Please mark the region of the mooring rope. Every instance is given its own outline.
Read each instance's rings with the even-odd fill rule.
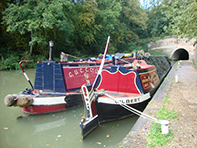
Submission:
[[[121,61],[129,64],[133,64],[132,63],[122,59],[118,59]]]
[[[80,89],[81,95],[83,101],[84,111],[82,119],[83,117],[83,119],[86,118],[86,106],[83,94],[82,89]]]

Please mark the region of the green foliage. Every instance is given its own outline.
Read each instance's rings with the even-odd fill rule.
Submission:
[[[48,43],[51,39],[54,43],[53,52],[54,50],[54,57],[59,57],[61,51],[80,57],[86,57],[103,53],[106,44],[107,36],[111,36],[108,53],[113,54],[117,52],[130,52],[133,50],[147,50],[147,44],[143,41],[140,42],[140,38],[143,38],[157,36],[163,34],[163,26],[167,26],[170,19],[166,19],[166,16],[161,12],[167,9],[157,4],[153,5],[151,9],[148,11],[141,8],[139,0],[86,0],[82,1],[78,0],[77,1],[69,0],[42,0],[44,1],[30,0],[17,1],[9,0],[10,1],[2,0],[0,3],[0,30],[2,34],[0,37],[0,47],[4,57],[11,53],[16,53],[20,59],[26,58],[37,55],[48,57],[49,48]]]
[[[168,56],[164,53],[156,52],[152,51],[147,51],[152,55],[165,55]]]
[[[168,96],[167,96],[163,99],[163,103],[164,105],[169,103]]]
[[[140,7],[140,4],[138,0],[123,0],[122,3],[122,10],[121,14],[119,18],[121,23],[121,27],[124,28],[124,41],[127,43],[131,41],[135,41],[139,40],[139,37],[138,32],[141,31],[145,30],[147,27],[148,16],[145,10]]]
[[[160,36],[165,33],[164,28],[166,26],[168,26],[169,22],[168,23],[168,19],[166,19],[166,17],[162,12],[166,11],[167,10],[163,8],[162,5],[158,5],[158,6],[154,4],[153,3],[153,8],[152,6],[151,11],[147,12],[149,13],[148,17],[149,15],[148,29],[150,38],[151,37],[155,37]]]
[[[166,17],[170,20],[170,25],[165,27],[166,31],[166,32],[170,32],[181,37],[188,37],[189,39],[194,38],[196,38],[197,34],[196,26],[197,22],[197,14],[196,16],[197,8],[197,2],[193,0],[175,0],[177,1],[171,0],[167,0],[163,6],[166,10],[164,13]]]
[[[73,8],[73,12],[72,17],[74,29],[73,30],[73,34],[71,37],[74,49],[76,49],[73,53],[73,49],[71,52],[68,53],[73,54],[77,55],[75,56],[80,56],[79,53],[79,52],[83,54],[90,54],[93,52],[90,46],[92,44],[97,41],[95,39],[96,34],[99,34],[99,31],[101,27],[99,24],[95,23],[96,15],[98,13],[97,5],[96,1],[92,0],[87,0],[85,3],[81,2],[82,3],[77,3]]]
[[[162,107],[158,112],[156,116],[157,118],[162,120],[169,119],[173,119],[177,117],[178,117],[175,112],[176,111],[170,111],[166,109],[164,108],[166,107]]]
[[[118,18],[122,9],[121,4],[118,0],[98,0],[98,8],[99,12],[96,19],[97,19],[97,23],[99,23],[102,27],[101,32],[99,32],[103,34],[103,36],[107,36],[110,35],[110,36],[114,34],[116,29],[116,25],[119,23]]]
[[[18,32],[22,35],[25,34],[30,33],[31,39],[30,43],[29,41],[30,46],[32,46],[36,45],[41,46],[42,50],[47,50],[48,48],[48,41],[50,40],[54,40],[58,46],[59,41],[62,41],[69,42],[67,38],[62,38],[64,37],[58,38],[58,37],[62,35],[66,36],[72,33],[72,23],[69,18],[66,17],[66,13],[65,8],[69,8],[72,7],[70,1],[61,0],[45,1],[29,0],[25,0],[20,3],[13,3],[9,4],[9,7],[2,13],[4,14],[3,18],[3,22],[7,27],[7,32],[12,33]],[[36,51],[39,52],[39,50]],[[41,52],[44,53],[46,52]]]
[[[129,51],[128,52],[134,51],[143,50],[143,48],[139,46],[137,46],[137,42],[131,42],[128,44],[129,48],[128,46]]]
[[[18,64],[19,58],[20,57],[15,54],[11,54],[6,58],[5,59],[2,55],[0,63],[0,69],[11,69],[9,70],[15,69],[19,69],[20,68]]]
[[[45,56],[39,55],[34,55],[36,56],[31,56],[31,58],[30,59],[34,61],[32,63],[28,63],[28,65],[26,66],[32,67],[36,67],[37,66],[37,62],[42,61],[47,61],[48,60]]]
[[[32,62],[30,63],[25,63],[21,64],[25,67],[29,67],[30,68],[34,67],[35,68],[37,64],[37,61],[45,61],[49,60],[45,57],[40,55],[32,56],[30,56],[27,52],[23,54],[25,55],[20,58],[15,54],[8,54],[6,58],[5,58],[0,54],[1,59],[0,64],[0,70],[15,70],[20,69],[19,64],[20,61],[23,60],[32,60]],[[56,60],[59,61],[59,59]]]

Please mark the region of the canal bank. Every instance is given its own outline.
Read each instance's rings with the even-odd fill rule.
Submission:
[[[197,146],[197,129],[195,128],[197,125],[197,108],[196,110],[197,104],[197,99],[195,98],[197,95],[196,89],[197,87],[197,83],[195,83],[197,79],[197,71],[192,65],[192,61],[181,61],[180,64],[176,63],[173,66],[171,70],[166,77],[158,90],[144,111],[147,115],[155,116],[156,114],[163,105],[163,100],[168,94],[168,103],[163,106],[167,109],[176,111],[179,117],[171,120],[170,121],[169,129],[173,130],[174,137],[172,141],[165,147],[193,147]],[[146,138],[149,132],[152,122],[144,118],[140,117],[129,133],[127,135],[116,147],[121,148],[119,147],[132,148],[134,147],[143,148],[147,147],[147,143]],[[178,75],[178,82],[175,82],[175,75]]]

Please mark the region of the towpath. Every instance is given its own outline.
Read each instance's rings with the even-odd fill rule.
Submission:
[[[173,66],[171,71],[169,73],[145,110],[144,113],[149,114],[151,111],[151,116],[155,116],[159,109],[163,106],[167,109],[172,111],[173,109],[178,114],[178,118],[172,119],[170,121],[169,129],[172,129],[174,137],[170,143],[162,148],[193,148],[197,147],[197,70],[192,65],[192,61],[187,61],[181,61]],[[116,147],[135,148],[135,147],[142,148],[146,148],[147,146],[146,138],[149,132],[152,122],[140,117],[132,129],[128,134]],[[163,100],[167,96],[169,102],[163,105]],[[178,82],[175,82],[175,75],[178,75]]]

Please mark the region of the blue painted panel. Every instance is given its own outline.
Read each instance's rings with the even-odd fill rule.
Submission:
[[[56,91],[54,92],[65,92],[65,87],[63,74],[61,65],[59,64],[55,64],[54,70],[55,68],[54,73],[54,78],[55,82],[54,80],[55,85],[53,86],[55,86],[54,90]]]
[[[48,92],[65,92],[64,77],[63,77],[61,65],[56,63],[57,62],[49,61],[44,61],[40,63],[37,63],[36,75],[35,79],[35,83],[34,88],[37,89],[42,90]]]
[[[55,65],[51,62],[46,62],[48,63],[43,63],[43,78],[44,90],[47,91],[54,91],[53,88],[53,74],[54,76],[53,69],[53,65]]]
[[[42,63],[37,63],[36,72],[34,86],[35,90],[36,89],[42,90],[43,89],[42,82]]]

